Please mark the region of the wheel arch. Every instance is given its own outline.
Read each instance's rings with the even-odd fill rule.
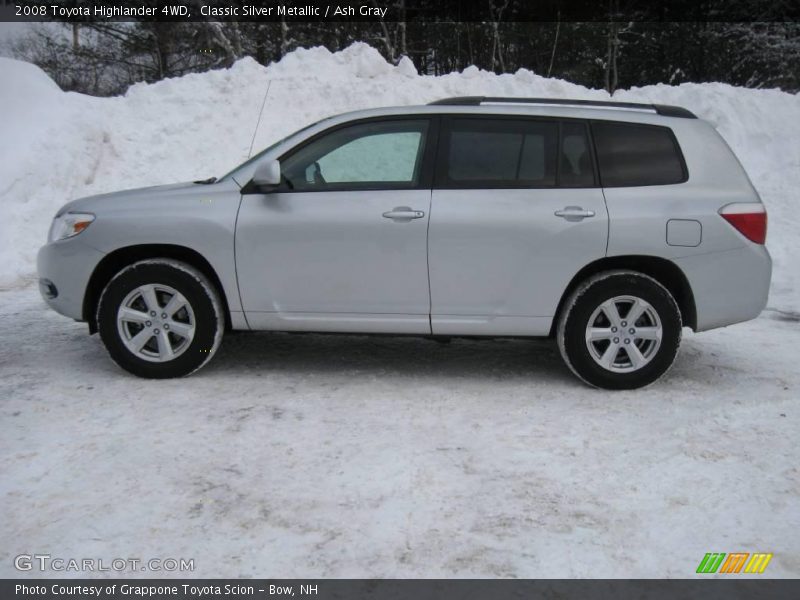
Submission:
[[[145,244],[124,247],[115,250],[105,255],[95,268],[89,280],[84,297],[82,309],[83,320],[87,322],[91,335],[97,332],[96,312],[98,303],[103,290],[111,279],[124,268],[141,260],[157,258],[167,258],[182,261],[201,271],[211,282],[216,288],[223,305],[226,331],[231,329],[231,321],[229,305],[224,289],[216,272],[207,259],[195,250],[184,246],[165,244]]]
[[[660,257],[645,255],[626,255],[622,256],[605,257],[588,264],[575,274],[563,293],[558,305],[550,332],[551,338],[555,335],[558,319],[563,309],[567,299],[580,284],[589,277],[603,271],[614,269],[626,269],[640,272],[653,278],[666,288],[673,297],[678,305],[684,325],[696,330],[697,324],[696,307],[693,293],[688,280],[682,270],[674,262]]]

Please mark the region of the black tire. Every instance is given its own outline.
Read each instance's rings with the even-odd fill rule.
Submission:
[[[597,274],[586,280],[571,294],[562,310],[557,327],[557,340],[562,357],[573,372],[586,383],[596,387],[615,390],[641,388],[654,382],[666,373],[673,364],[680,344],[682,323],[679,307],[668,290],[652,277],[633,271],[615,270]],[[620,335],[607,341],[608,354],[603,354],[605,340],[598,340],[592,347],[595,351],[594,357],[587,338],[587,330],[591,319],[594,327],[607,327],[610,332],[612,323],[603,321],[605,314],[596,313],[605,302],[619,297],[631,297],[643,300],[651,306],[647,313],[637,321],[640,335],[657,318],[660,322],[661,337],[659,343],[634,339],[634,335],[625,335],[635,327],[621,331]],[[637,368],[625,344],[626,340],[641,345],[631,349],[644,348],[644,352],[637,352],[638,360],[649,351],[646,363]],[[613,358],[609,368],[600,364],[602,354]],[[625,300],[618,304],[608,303],[620,308],[619,317],[624,320]],[[612,346],[612,340],[621,346],[618,353]],[[628,321],[621,321],[612,331],[616,331]]]
[[[122,368],[139,377],[158,379],[180,377],[188,375],[199,369],[213,357],[220,344],[224,330],[224,314],[219,294],[214,285],[200,271],[185,263],[170,259],[149,259],[132,264],[121,271],[108,283],[99,300],[97,314],[97,323],[100,336],[113,360]],[[175,358],[156,363],[152,355],[160,352],[162,342],[158,336],[151,338],[147,346],[140,352],[150,352],[151,360],[143,359],[144,354],[137,354],[126,345],[120,327],[130,336],[146,325],[118,325],[118,312],[123,302],[141,286],[155,285],[159,290],[170,288],[180,293],[186,299],[190,312],[176,313],[176,319],[183,319],[194,326],[193,336],[171,337],[178,348],[175,352]],[[158,291],[156,298],[161,307],[169,300],[163,291]],[[147,321],[149,327],[158,327],[157,320]],[[176,322],[164,319],[168,329],[170,321],[176,330]],[[173,351],[173,342],[167,341],[169,348]],[[141,303],[137,310],[143,310]],[[177,336],[172,331],[169,336]]]

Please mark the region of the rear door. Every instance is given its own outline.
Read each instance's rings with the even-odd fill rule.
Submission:
[[[431,297],[431,324],[433,334],[516,335],[547,335],[560,298],[571,279],[583,266],[606,255],[608,220],[603,194],[596,177],[588,127],[585,122],[499,116],[467,115],[444,119],[439,147],[429,229],[429,266]]]

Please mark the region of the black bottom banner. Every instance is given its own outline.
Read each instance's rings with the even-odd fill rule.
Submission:
[[[800,599],[800,580],[725,579],[665,580],[432,580],[354,579],[264,580],[208,579],[128,579],[35,579],[16,580],[0,580],[0,599],[7,600],[14,598],[69,600],[95,599],[104,600],[140,599],[211,600],[223,599],[258,600],[293,598],[320,600],[439,600],[562,599],[602,600],[652,599],[657,600],[716,599],[737,600],[742,599],[778,600]]]

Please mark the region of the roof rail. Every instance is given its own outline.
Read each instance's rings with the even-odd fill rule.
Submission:
[[[655,104],[569,99],[547,98],[493,97],[477,96],[463,96],[446,98],[429,103],[429,105],[460,106],[479,106],[485,104],[516,104],[549,105],[599,108],[633,110],[653,112],[660,115],[665,116],[688,118],[698,118],[692,112],[684,108],[676,106]]]

